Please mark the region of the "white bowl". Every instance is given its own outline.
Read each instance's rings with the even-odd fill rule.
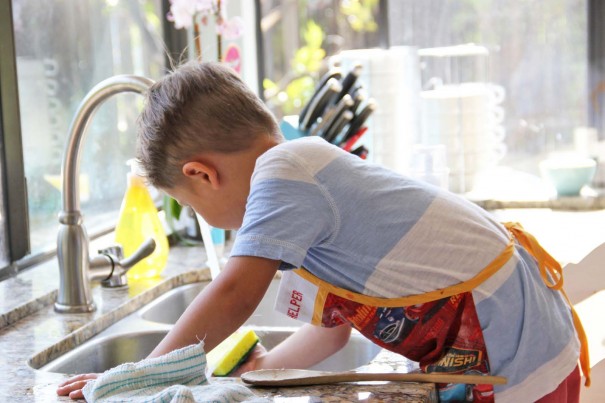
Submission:
[[[596,171],[596,161],[589,158],[572,155],[561,155],[543,160],[540,164],[540,169],[543,177],[553,185],[559,196],[574,196],[579,194],[583,186],[588,185],[592,180]]]

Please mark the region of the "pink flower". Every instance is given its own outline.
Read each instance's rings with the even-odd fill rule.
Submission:
[[[242,18],[238,16],[236,16],[228,20],[222,20],[222,23],[217,25],[217,29],[218,33],[222,35],[225,39],[229,40],[233,40],[238,38],[242,36],[244,29],[244,22]]]
[[[176,29],[187,28],[191,26],[193,21],[193,18],[196,12],[196,2],[189,0],[170,0],[171,5],[170,10],[167,15],[167,20],[174,22]]]

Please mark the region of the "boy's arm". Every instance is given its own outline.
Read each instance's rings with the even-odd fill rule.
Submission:
[[[242,325],[254,311],[262,299],[279,266],[279,261],[256,257],[243,256],[230,258],[219,276],[210,283],[191,303],[167,335],[148,357],[156,357],[185,346],[194,344],[203,339],[205,351],[210,351]]]
[[[292,335],[268,352],[259,351],[255,354],[231,376],[238,376],[248,371],[262,369],[296,368],[301,369],[308,368],[322,361],[337,352],[346,345],[350,337],[352,328],[348,323],[337,327],[329,328],[321,327],[305,324]]]
[[[241,326],[259,304],[279,266],[279,261],[255,257],[232,257],[228,261],[220,275],[206,287],[201,292],[188,307],[173,328],[152,352],[148,357],[156,357],[182,347],[204,340],[204,351],[209,351]],[[68,395],[73,399],[83,398],[82,389],[89,380],[96,378],[99,374],[84,374],[72,377],[60,384],[56,393],[63,396]]]

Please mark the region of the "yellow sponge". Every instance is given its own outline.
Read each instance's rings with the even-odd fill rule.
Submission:
[[[253,330],[244,329],[240,329],[231,335],[207,354],[207,360],[209,368],[213,369],[213,376],[227,376],[233,371],[242,363],[244,362],[248,355],[260,340]]]

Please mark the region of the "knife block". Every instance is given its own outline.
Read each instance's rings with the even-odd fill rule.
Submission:
[[[297,115],[290,115],[288,116],[284,116],[280,123],[280,129],[286,140],[291,140],[299,138],[305,136],[305,133],[298,129],[299,124],[299,120]]]

